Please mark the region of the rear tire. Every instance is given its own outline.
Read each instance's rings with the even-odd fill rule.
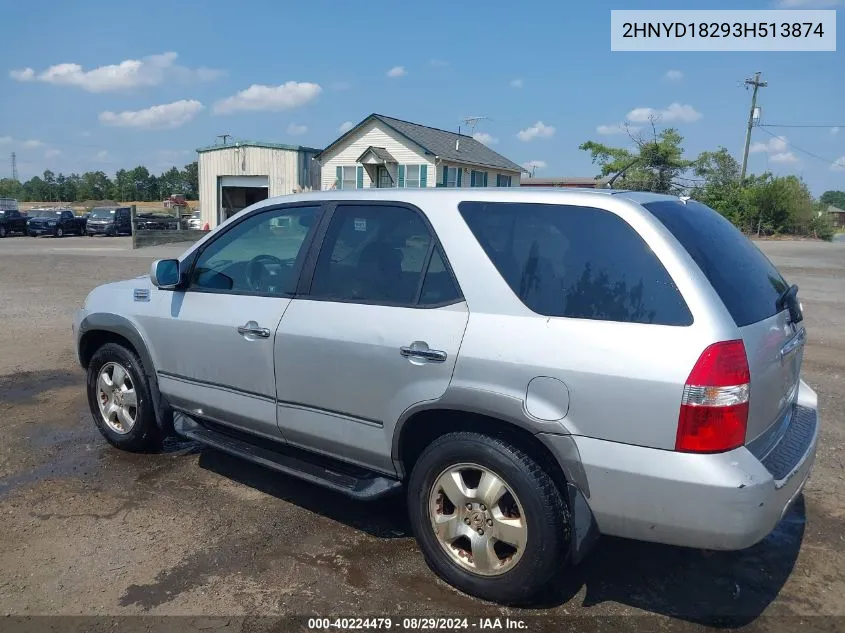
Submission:
[[[502,604],[517,605],[529,603],[565,564],[568,556],[570,539],[570,512],[559,490],[547,472],[529,455],[503,440],[476,433],[456,432],[439,437],[423,451],[413,468],[408,484],[408,504],[412,527],[427,562],[433,571],[449,584],[471,595]],[[485,494],[485,489],[505,491]]]
[[[58,226],[55,230],[54,232],[54,236],[58,238],[62,238],[64,235],[64,231],[62,227]]]
[[[133,351],[115,343],[107,343],[97,350],[89,362],[87,374],[87,393],[90,410],[97,427],[108,442],[119,449],[134,452],[151,452],[160,449],[162,444],[161,432],[157,424],[148,380],[140,360]]]

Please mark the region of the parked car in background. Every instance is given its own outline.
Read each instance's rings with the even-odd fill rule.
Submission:
[[[86,231],[89,236],[100,234],[108,236],[127,235],[132,235],[131,210],[129,207],[97,207],[92,209],[86,223]]]
[[[202,220],[200,211],[195,211],[188,220],[187,224],[189,229],[200,230],[202,229]]]
[[[26,224],[27,218],[17,209],[0,210],[0,239],[13,234],[25,234],[26,230]]]
[[[279,197],[254,205],[190,247],[181,258],[154,261],[149,276],[99,286],[88,295],[73,324],[77,355],[87,374],[87,396],[93,420],[108,442],[127,451],[149,451],[171,432],[364,501],[404,489],[413,532],[430,567],[449,583],[472,595],[507,604],[528,602],[585,555],[599,534],[712,550],[746,549],[768,536],[799,497],[812,469],[819,435],[818,397],[800,377],[806,332],[797,290],[743,234],[712,208],[686,198],[638,192],[446,188],[333,191]]]
[[[34,237],[42,235],[50,235],[60,238],[66,235],[84,235],[85,229],[85,223],[83,219],[76,216],[71,209],[34,209],[29,212],[26,223],[26,230],[29,236]]]

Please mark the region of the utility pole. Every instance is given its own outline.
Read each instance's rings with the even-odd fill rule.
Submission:
[[[767,82],[761,80],[761,72],[756,72],[753,78],[747,78],[744,82],[745,87],[753,86],[753,90],[750,110],[747,127],[743,157],[741,169],[741,183],[744,183],[746,173],[748,157],[750,146],[752,128],[754,124],[754,118],[758,89],[767,86]]]
[[[12,180],[18,182],[18,175],[16,159],[16,153],[12,151],[11,156],[11,164]]]

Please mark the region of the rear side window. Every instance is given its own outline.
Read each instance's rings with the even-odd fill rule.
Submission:
[[[624,322],[685,326],[694,321],[680,293],[659,260],[639,235],[623,220],[614,214],[597,208],[560,205],[513,203],[465,202],[459,205],[460,212],[478,241],[513,291],[530,310],[543,315]]]
[[[762,252],[733,225],[716,211],[698,202],[660,201],[644,205],[679,241],[699,267],[716,291],[739,328],[774,316],[778,312],[777,303],[779,297],[789,286],[774,266]]]

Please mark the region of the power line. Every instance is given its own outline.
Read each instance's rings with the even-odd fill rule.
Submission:
[[[784,142],[790,147],[805,154],[823,162],[833,165],[840,164],[836,161],[833,161],[815,154],[814,153],[797,146],[793,143],[781,137],[777,136],[768,130],[764,129],[762,131],[772,137],[780,140]]]
[[[18,182],[18,171],[17,166],[16,153],[12,151],[11,156],[11,172],[12,180]]]
[[[758,124],[758,127],[790,128],[836,128],[845,127],[845,123],[840,123],[838,124]]]

